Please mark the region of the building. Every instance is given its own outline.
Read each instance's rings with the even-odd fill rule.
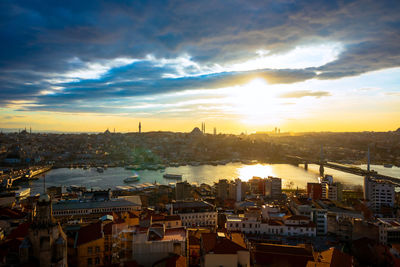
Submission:
[[[19,258],[21,264],[34,265],[37,263],[38,265],[47,267],[54,266],[67,266],[67,238],[60,225],[56,223],[52,215],[51,200],[47,194],[41,194],[34,210],[32,222],[29,227],[28,235],[21,244],[19,249],[20,259]]]
[[[307,267],[324,266],[328,267],[333,266],[350,267],[354,266],[354,261],[352,256],[342,252],[339,250],[335,248],[330,248],[328,250],[316,253],[315,258],[315,260],[311,261],[308,262],[306,266]]]
[[[191,194],[192,188],[190,184],[186,181],[182,181],[184,182],[180,182],[176,183],[175,191],[176,195],[176,200],[186,200],[191,198]]]
[[[343,192],[343,187],[341,183],[337,182],[329,184],[326,185],[326,198],[330,200],[337,201],[342,201],[343,197],[342,190]]]
[[[379,213],[384,206],[393,207],[395,199],[395,185],[388,181],[378,180],[373,179],[367,175],[364,179],[364,199],[369,200],[371,209],[376,213]]]
[[[389,244],[400,243],[400,219],[394,218],[378,218],[377,224],[379,228],[379,241],[380,243],[385,245]]]
[[[141,201],[139,196],[130,196],[125,198],[112,199],[108,201],[78,201],[74,200],[66,201],[60,201],[53,204],[53,212],[54,216],[58,217],[67,216],[86,216],[92,214],[102,214],[106,213],[119,212],[136,211],[141,209]]]
[[[229,184],[228,180],[224,179],[221,179],[216,185],[217,192],[216,197],[223,201],[224,200],[229,198]]]
[[[322,198],[327,198],[328,188],[329,185],[333,183],[333,177],[330,175],[325,175],[320,181],[322,189]]]
[[[311,221],[309,217],[305,216],[297,215],[293,215],[280,219],[262,219],[255,217],[240,217],[234,216],[228,217],[226,225],[226,229],[230,232],[236,232],[238,231],[245,234],[270,235],[271,236],[291,236],[316,237],[316,225]]]
[[[174,254],[186,257],[187,230],[183,227],[166,229],[164,224],[154,224],[147,228],[138,227],[134,232],[134,236],[132,246],[132,258],[136,260],[138,264],[145,266],[149,266],[173,254]]]
[[[218,216],[215,206],[207,202],[203,201],[177,201],[177,202],[170,204],[169,203],[169,207],[171,214],[179,215],[181,219],[183,226],[190,227],[204,226],[215,227],[217,226]]]
[[[247,183],[242,181],[239,178],[235,180],[236,190],[235,188],[236,198],[236,202],[240,202],[244,200],[246,195],[246,191]]]
[[[201,266],[206,267],[222,266],[231,267],[241,266],[246,267],[250,267],[250,254],[247,248],[240,245],[236,243],[230,239],[226,237],[224,233],[205,233],[201,235],[201,240],[200,244],[201,250]]]
[[[273,199],[280,199],[282,196],[282,182],[280,178],[272,177],[268,177],[265,182],[265,196],[266,196]]]
[[[317,200],[322,198],[323,197],[322,192],[322,185],[319,183],[307,183],[307,195],[310,199]]]
[[[290,208],[295,215],[303,215],[308,217],[316,224],[317,235],[327,235],[327,209],[326,209],[315,201],[304,198],[300,198],[294,197],[296,198],[292,198],[289,204]]]

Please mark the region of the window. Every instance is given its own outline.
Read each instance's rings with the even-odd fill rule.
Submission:
[[[95,252],[98,253],[100,252],[100,247],[98,246],[95,247]]]
[[[93,252],[93,247],[88,247],[87,250],[89,255],[91,255]]]
[[[92,258],[88,258],[87,260],[87,264],[88,266],[92,266],[93,265]]]
[[[95,258],[95,263],[96,265],[100,264],[100,258],[98,257]]]

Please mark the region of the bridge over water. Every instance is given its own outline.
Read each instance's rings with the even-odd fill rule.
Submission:
[[[365,170],[355,166],[343,164],[321,160],[310,159],[297,156],[290,155],[286,155],[286,158],[291,162],[297,164],[304,164],[306,169],[308,168],[308,164],[313,164],[320,165],[320,174],[323,175],[324,171],[324,167],[326,167],[344,172],[349,173],[356,175],[363,176],[369,176],[376,179],[390,181],[400,186],[400,177],[394,177],[381,174],[373,170],[371,171]]]

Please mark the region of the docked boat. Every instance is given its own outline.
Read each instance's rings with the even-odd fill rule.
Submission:
[[[102,173],[104,172],[104,169],[102,167],[98,167],[97,170],[97,172]]]
[[[386,168],[391,168],[394,166],[391,164],[384,164],[383,166]]]
[[[163,178],[168,179],[174,179],[179,180],[177,179],[182,179],[182,175],[176,174],[165,174],[164,173]]]

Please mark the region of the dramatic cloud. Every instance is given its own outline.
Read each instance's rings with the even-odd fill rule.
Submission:
[[[289,84],[314,79],[337,79],[376,70],[400,66],[400,5],[397,0],[389,1],[268,1],[207,1],[72,1],[63,2],[36,0],[5,0],[0,3],[0,97],[0,107],[11,107],[18,101],[30,101],[28,105],[19,106],[25,110],[51,110],[108,112],[121,102],[132,97],[156,95],[186,90],[211,89],[243,85],[256,78],[263,78],[270,84]],[[331,94],[325,91],[294,91],[280,96],[295,98],[306,96],[323,97]]]

